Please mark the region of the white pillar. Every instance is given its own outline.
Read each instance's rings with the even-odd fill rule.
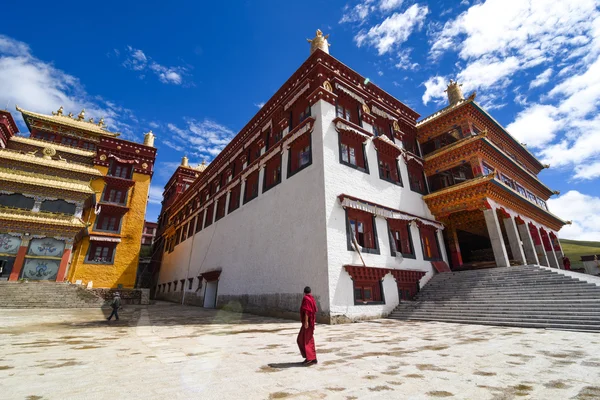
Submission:
[[[536,229],[538,237],[540,241],[540,244],[536,244],[535,249],[536,247],[536,253],[541,265],[548,267],[550,267],[550,263],[547,256],[543,243],[543,239],[541,235],[541,233],[538,227],[534,226],[534,229]]]
[[[502,235],[502,234],[495,208],[483,211],[493,251],[496,264],[499,267],[507,267],[510,265]]]
[[[263,164],[263,165],[259,167],[258,187],[258,195],[260,196],[263,192],[263,183],[265,171],[265,164]]]
[[[558,261],[554,251],[551,245],[551,250],[547,250],[546,253],[551,267],[559,269],[561,269]]]
[[[225,210],[224,214],[227,215],[229,211],[229,206],[231,199],[230,201],[231,195],[231,190],[228,190],[228,191],[225,196]]]
[[[445,244],[443,236],[443,231],[439,228],[436,232],[440,250],[440,254],[441,254],[443,260],[449,265],[449,262],[445,246]]]
[[[502,219],[506,230],[509,243],[514,260],[521,265],[525,265],[527,262],[521,244],[521,242],[515,221],[512,217]]]
[[[534,242],[531,233],[527,224],[523,223],[524,224],[517,224],[518,229],[520,233],[522,240],[527,264],[532,264],[536,265],[541,264],[537,256]]]

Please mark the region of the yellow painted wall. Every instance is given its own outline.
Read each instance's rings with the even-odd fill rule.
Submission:
[[[93,287],[110,288],[116,288],[119,283],[125,288],[132,288],[135,284],[142,235],[151,176],[134,172],[133,179],[136,183],[129,191],[128,204],[129,210],[123,217],[121,229],[121,243],[117,244],[115,256],[113,265],[95,264],[88,264],[84,263],[89,246],[89,238],[84,238],[74,250],[72,263],[69,269],[68,280],[72,282],[80,280],[85,284],[89,281],[93,281]],[[97,192],[97,200],[99,200],[104,186],[104,179],[97,179],[92,182],[93,189]],[[86,222],[89,214],[90,232],[94,225],[96,216],[90,209],[82,218]],[[107,167],[95,166],[103,175],[107,175]]]

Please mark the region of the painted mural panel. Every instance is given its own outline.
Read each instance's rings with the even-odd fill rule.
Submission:
[[[13,236],[6,234],[0,234],[0,253],[7,254],[15,254],[17,253],[21,243],[21,238]]]
[[[42,238],[40,239],[35,239],[31,240],[27,255],[39,256],[56,257],[61,257],[63,253],[65,246],[65,242],[63,241],[51,238]]]
[[[60,260],[40,259],[26,259],[23,269],[23,273],[22,278],[34,280],[56,280],[57,275],[60,264]]]

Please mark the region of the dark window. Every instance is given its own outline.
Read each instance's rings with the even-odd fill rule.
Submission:
[[[355,238],[357,244],[361,247],[362,252],[379,254],[379,248],[378,250],[376,231],[374,227],[374,218],[372,214],[353,209],[346,209],[347,219],[348,250],[353,251],[355,250],[353,243]]]
[[[216,217],[215,220],[217,221],[224,217],[225,213],[226,199],[226,195],[222,195],[217,201]]]
[[[245,184],[244,200],[244,204],[245,204],[258,196],[259,176],[259,171],[257,170],[247,176]]]
[[[73,138],[64,136],[66,137],[62,137],[61,142],[61,144],[69,146],[77,147],[78,141],[78,139]]]
[[[175,245],[173,246],[177,246],[180,242],[181,237],[181,233],[182,229],[180,228],[176,230],[175,237]]]
[[[494,172],[494,168],[490,166],[484,162],[482,164],[482,169],[483,175],[488,175]]]
[[[89,249],[87,261],[88,262],[106,264],[113,264],[114,255],[116,244],[112,243],[92,242]]]
[[[206,212],[207,213],[206,216],[205,220],[204,227],[205,228],[209,226],[213,223],[214,213],[214,207],[215,203],[213,202],[207,207]]]
[[[374,302],[378,302],[378,303],[383,301],[382,297],[381,282],[379,281],[374,281],[362,282],[353,282],[354,290],[354,299],[356,304]]]
[[[435,174],[429,177],[430,189],[432,192],[464,182],[473,178],[473,170],[469,162]]]
[[[304,121],[307,118],[311,116],[311,110],[310,106],[308,106],[303,110],[301,111],[299,117],[299,121],[300,123]]]
[[[263,193],[275,186],[281,182],[281,155],[279,154],[270,159],[266,164],[264,172],[263,189]]]
[[[248,165],[249,165],[261,156],[261,146],[258,144],[261,142],[261,138],[258,138],[249,148],[248,161]]]
[[[49,132],[36,132],[34,136],[35,137],[42,140],[53,142],[55,141],[56,137],[55,135]]]
[[[131,175],[131,166],[127,165],[122,165],[118,163],[114,162],[111,169],[111,175],[117,177],[126,179],[130,179]]]
[[[121,218],[113,215],[106,215],[101,212],[97,220],[96,225],[96,230],[100,230],[107,231],[118,232]]]
[[[189,224],[187,223],[183,225],[182,229],[182,233],[181,242],[184,242],[187,238],[188,232],[188,228]]]
[[[379,175],[381,179],[397,184],[402,185],[401,177],[397,161],[394,157],[383,153],[378,151],[378,157]]]
[[[74,215],[76,210],[76,205],[59,199],[60,200],[46,200],[42,202],[40,209],[41,211],[45,211],[59,213]]]
[[[228,213],[230,213],[235,210],[239,207],[240,200],[241,184],[237,184],[232,188],[230,193],[229,208]]]
[[[312,164],[312,157],[311,134],[303,135],[292,143],[289,150],[288,165],[288,177],[290,177],[296,173]]]
[[[344,119],[348,121],[352,122],[352,113],[350,109],[351,108],[347,108],[343,105],[338,103],[336,106],[336,117]]]
[[[414,258],[415,257],[411,234],[409,221],[403,220],[388,219],[388,224],[390,236],[391,250],[392,256],[395,256],[397,252],[406,257]]]
[[[35,200],[30,197],[26,197],[21,194],[0,194],[0,206],[30,210],[34,208]]]
[[[422,225],[419,230],[420,231],[421,241],[424,257],[425,260],[441,260],[440,252],[438,242],[436,231],[435,227],[427,225]]]
[[[188,290],[192,290],[193,284],[193,278],[188,278]]]
[[[410,189],[415,192],[422,194],[427,194],[427,190],[424,178],[423,168],[416,162],[409,162],[407,166],[409,179]]]
[[[196,233],[202,230],[203,226],[203,221],[204,211],[202,211],[198,214],[197,215],[195,221],[195,231]]]
[[[173,291],[175,292],[177,291],[178,281],[173,281],[173,287],[174,287]]]
[[[187,236],[190,237],[192,237],[194,232],[194,224],[195,220],[193,219],[189,221]]]
[[[366,165],[366,160],[363,143],[359,140],[349,135],[339,133],[340,163],[356,168],[364,172],[368,172]]]
[[[108,189],[110,190],[105,190],[104,197],[104,201],[112,203],[124,203],[125,201],[125,192],[124,190],[116,189]]]
[[[92,143],[87,142],[83,142],[81,147],[86,150],[95,151],[96,149],[96,145]]]

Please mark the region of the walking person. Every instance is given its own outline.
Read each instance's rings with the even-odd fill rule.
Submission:
[[[297,338],[297,341],[301,354],[305,359],[303,363],[304,365],[309,366],[317,363],[316,352],[314,338],[314,333],[317,309],[316,301],[315,300],[311,293],[311,288],[307,286],[304,290],[304,295],[300,311],[302,325]]]
[[[571,270],[571,263],[568,257],[567,256],[563,256],[563,262],[564,270]]]
[[[114,314],[116,320],[119,321],[118,310],[121,306],[121,300],[119,292],[116,292],[113,299],[111,303],[112,311],[111,315],[106,320],[110,321]]]

